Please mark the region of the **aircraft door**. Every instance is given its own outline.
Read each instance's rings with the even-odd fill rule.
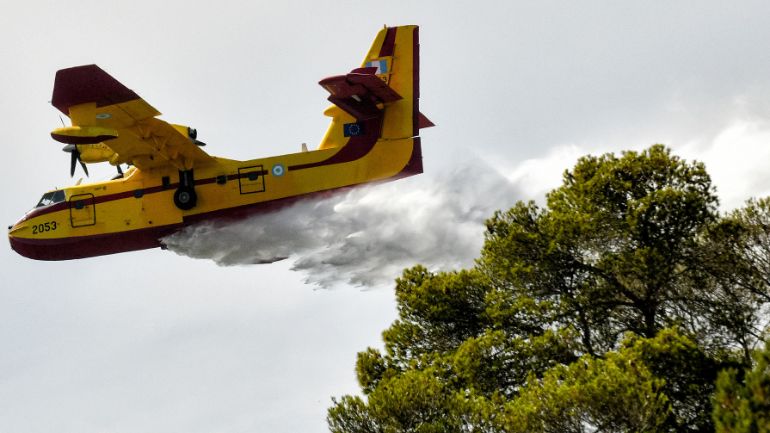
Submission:
[[[78,194],[71,197],[69,201],[71,226],[74,228],[79,227],[91,226],[96,224],[95,217],[95,203],[93,194]]]
[[[254,166],[238,168],[238,175],[240,194],[248,194],[264,192],[265,190],[265,172],[262,165],[256,165]]]

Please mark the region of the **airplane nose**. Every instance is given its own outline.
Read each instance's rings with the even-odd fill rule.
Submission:
[[[8,238],[11,248],[18,253],[24,256],[29,257],[28,245],[20,240],[18,236],[19,232],[24,230],[24,224],[20,222],[9,226]]]
[[[8,235],[8,239],[11,247],[13,250],[18,252],[17,247],[18,242],[14,236],[10,233]],[[11,230],[13,227],[14,226],[9,226],[9,230]]]
[[[16,236],[13,235],[13,233],[18,227],[13,225],[8,235],[9,242],[12,249],[19,254],[25,257],[36,259],[38,259],[34,245],[29,244],[25,242]]]
[[[18,223],[10,225],[8,225],[9,238],[13,233],[17,232],[20,228],[20,224]]]

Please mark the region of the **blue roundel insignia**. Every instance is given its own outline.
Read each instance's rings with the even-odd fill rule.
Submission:
[[[283,175],[285,173],[285,169],[283,165],[281,164],[276,164],[271,168],[272,175],[279,177]]]

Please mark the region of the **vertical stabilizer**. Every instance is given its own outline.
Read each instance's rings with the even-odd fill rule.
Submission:
[[[376,36],[372,45],[359,68],[353,69],[349,74],[325,78],[319,84],[330,92],[329,100],[335,105],[325,111],[326,115],[332,117],[332,122],[319,148],[341,147],[347,143],[349,137],[361,134],[376,134],[377,138],[389,140],[409,138],[418,136],[420,127],[433,126],[432,122],[419,113],[419,30],[417,25],[401,26],[383,28]]]

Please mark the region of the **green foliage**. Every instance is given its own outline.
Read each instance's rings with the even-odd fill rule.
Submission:
[[[455,349],[467,338],[477,335],[484,328],[486,321],[484,314],[484,297],[488,287],[483,276],[474,270],[437,274],[431,273],[421,265],[405,270],[403,276],[396,281],[396,295],[400,318],[390,329],[385,331],[383,335],[388,353],[394,360],[405,363],[424,354],[439,353]]]
[[[334,401],[335,406],[330,409],[328,418],[331,431],[336,432],[398,432],[437,433],[457,430],[459,426],[458,422],[448,410],[452,396],[440,379],[442,374],[431,369],[407,371],[400,375],[382,380],[374,391],[368,395],[368,404],[364,404],[361,398],[346,396],[340,401]]]
[[[744,363],[751,363],[751,351],[757,341],[766,338],[761,308],[770,302],[770,198],[756,200],[749,200],[744,208],[736,210],[719,221],[708,233],[708,238],[704,241],[702,254],[710,279],[702,278],[702,284],[710,286],[708,290],[704,290],[700,299],[703,316],[720,329],[725,338],[717,343],[723,346],[733,343],[742,349]]]
[[[711,412],[711,404],[710,397],[714,391],[714,383],[718,371],[728,366],[735,365],[727,356],[707,353],[692,339],[672,328],[662,330],[653,338],[634,337],[624,342],[624,347],[636,354],[654,376],[664,380],[661,390],[670,400],[670,412],[663,431],[711,431],[713,427],[707,414]]]
[[[770,302],[770,200],[749,201],[745,207],[721,218],[717,212],[717,198],[703,164],[681,160],[660,144],[641,152],[582,157],[571,171],[565,171],[562,185],[548,194],[545,208],[521,201],[508,211],[498,211],[488,220],[485,243],[475,267],[466,270],[434,273],[419,265],[405,271],[396,284],[399,317],[383,334],[385,351],[370,349],[359,353],[356,370],[365,398],[344,396],[329,409],[329,425],[333,432],[422,432],[445,431],[476,432],[712,432],[716,424],[732,426],[727,410],[754,410],[770,392],[755,394],[758,385],[737,386],[740,371],[752,364],[751,350],[764,336],[761,319]],[[718,407],[712,410],[712,399],[718,382]],[[727,428],[726,432],[758,431]]]
[[[530,375],[541,376],[550,368],[564,362],[571,362],[575,357],[566,343],[572,335],[567,331],[560,332],[547,331],[541,335],[533,336],[529,338],[515,337],[511,338],[501,331],[489,331],[483,335],[466,340],[448,360],[453,376],[461,387],[486,396],[501,394],[507,397],[514,396]]]
[[[770,343],[767,343],[763,351],[759,351],[754,354],[755,364],[753,368],[740,374],[736,368],[731,368],[720,373],[717,383],[713,415],[717,433],[770,433]]]
[[[665,380],[655,376],[646,364],[644,351],[635,339],[629,339],[621,350],[609,353],[603,358],[597,358],[587,355],[567,366],[561,365],[549,370],[543,378],[531,380],[522,391],[519,397],[506,404],[502,430],[513,432],[582,432],[591,431],[638,432],[664,431],[671,414],[669,399],[664,392]]]
[[[487,222],[488,230],[479,266],[496,286],[507,291],[509,298],[530,297],[553,304],[557,326],[573,324],[579,329],[584,352],[596,354],[613,348],[624,333],[629,331],[652,338],[660,328],[679,322],[679,292],[691,272],[697,271],[697,235],[716,219],[716,198],[709,178],[702,164],[684,162],[659,144],[641,153],[627,152],[620,158],[610,154],[599,157],[582,157],[572,171],[565,172],[563,185],[547,195],[548,208],[542,210],[532,203],[519,203],[507,212],[498,212]]]
[[[357,370],[358,380],[364,393],[367,394],[374,390],[381,379],[385,378],[385,374],[388,370],[386,363],[379,351],[369,347],[365,352],[358,353],[356,372]]]
[[[327,419],[331,432],[338,433],[346,432],[369,433],[379,433],[384,431],[377,420],[371,416],[369,407],[361,398],[350,396],[343,396],[341,400],[332,399],[334,406],[329,409]]]

